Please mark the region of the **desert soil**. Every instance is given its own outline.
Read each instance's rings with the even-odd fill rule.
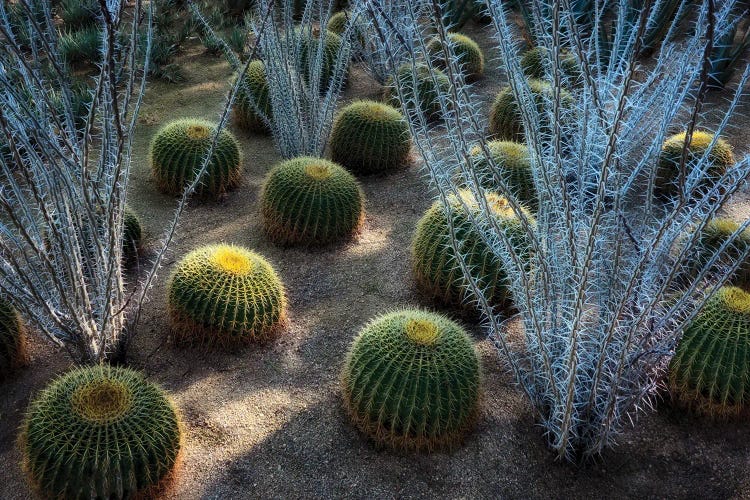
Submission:
[[[475,323],[459,317],[473,334],[484,365],[485,395],[481,419],[462,447],[451,453],[401,455],[377,450],[347,422],[339,394],[338,376],[347,348],[362,325],[380,313],[408,306],[432,307],[419,298],[410,275],[409,247],[415,224],[434,197],[418,165],[388,176],[361,179],[367,199],[367,220],[362,233],[351,243],[320,249],[283,249],[273,246],[263,235],[258,206],[259,187],[265,174],[280,159],[270,138],[235,131],[243,146],[244,183],[219,202],[192,203],[184,217],[169,260],[150,296],[131,356],[131,365],[144,371],[174,397],[186,425],[184,459],[179,477],[166,498],[299,498],[303,497],[408,498],[504,497],[519,498],[750,498],[750,427],[747,422],[719,423],[689,416],[662,401],[655,412],[641,413],[616,446],[595,463],[575,466],[557,462],[546,446],[525,399],[514,386],[496,352]],[[179,348],[171,344],[165,304],[165,282],[175,262],[194,247],[213,242],[229,242],[250,247],[270,259],[287,285],[290,317],[289,327],[272,343],[224,352]],[[147,154],[150,139],[161,124],[178,117],[218,118],[232,73],[222,59],[206,55],[197,44],[180,57],[188,81],[178,85],[152,82],[145,98],[137,136],[129,203],[140,214],[152,247],[175,209],[176,199],[158,193],[150,177]],[[0,500],[33,498],[19,466],[21,455],[16,444],[17,431],[30,398],[55,376],[71,367],[64,354],[37,336],[31,336],[31,366],[0,386],[0,462],[3,466]],[[361,97],[378,97],[379,87],[357,67],[340,105]],[[738,117],[731,141],[739,151],[747,152],[750,141],[746,106]],[[476,86],[488,104],[497,90],[501,75],[492,69]],[[728,211],[738,220],[750,216],[750,204],[745,190]],[[469,30],[493,56],[486,32],[473,25]]]

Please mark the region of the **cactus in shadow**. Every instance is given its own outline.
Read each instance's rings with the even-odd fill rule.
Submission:
[[[25,329],[18,313],[10,304],[3,299],[0,299],[0,381],[4,378],[18,368],[26,365],[28,361],[28,357],[26,347]]]
[[[168,284],[168,305],[172,331],[178,343],[226,346],[267,339],[277,332],[283,324],[286,316],[286,301],[284,287],[275,270],[261,255],[241,247],[223,244],[202,246],[186,255],[178,264]]]
[[[73,499],[94,498],[121,499],[146,496],[162,489],[172,476],[181,448],[181,427],[175,407],[163,391],[133,370],[102,365],[73,369],[48,385],[30,404],[22,429],[23,464],[29,480],[45,497]]]
[[[490,141],[486,145],[490,152],[494,166],[486,159],[478,145],[472,148],[472,169],[479,179],[480,185],[486,189],[493,191],[499,191],[498,176],[506,183],[518,200],[534,213],[538,207],[538,200],[527,146],[523,144],[509,141]]]
[[[380,316],[364,327],[351,346],[342,374],[342,391],[346,408],[356,426],[374,440],[377,445],[405,451],[418,450],[428,451],[455,447],[475,422],[479,409],[481,373],[479,360],[470,338],[458,324],[438,314],[417,310],[402,310]]]
[[[548,49],[544,47],[534,47],[524,53],[520,61],[521,67],[525,75],[530,78],[537,79],[544,79],[549,74],[547,69],[552,63]],[[581,74],[580,68],[576,60],[574,55],[568,52],[562,52],[560,59],[563,77],[568,79],[567,83],[574,83],[580,78]]]
[[[483,52],[477,43],[469,37],[460,33],[449,33],[447,40],[452,49],[452,53],[456,56],[461,67],[468,80],[474,80],[483,76],[485,62]],[[439,39],[433,39],[427,46],[427,51],[440,63],[441,67],[445,67],[442,48]]]
[[[729,240],[739,228],[740,224],[728,218],[719,217],[709,220],[700,233],[695,260],[694,272],[704,267],[725,242]],[[746,250],[750,245],[750,229],[746,229],[739,234],[725,250],[720,257],[719,264],[736,261],[741,258]],[[727,283],[746,289],[750,289],[750,259],[745,258]]]
[[[396,81],[392,78],[387,81],[384,92],[384,99],[390,104],[397,107],[401,106],[400,98],[395,86],[400,87],[408,109],[412,109],[416,104],[430,119],[438,119],[440,115],[439,95],[446,93],[450,83],[448,77],[441,71],[435,68],[431,70],[428,66],[421,64],[414,65],[404,64],[397,69],[395,77]]]
[[[251,62],[248,66],[243,83],[238,90],[233,111],[235,122],[242,129],[258,132],[268,132],[268,127],[266,120],[272,119],[272,113],[265,67],[262,61],[257,60]]]
[[[131,208],[126,205],[123,220],[123,256],[127,259],[131,259],[137,257],[139,251],[140,251],[142,239],[142,227],[138,216]]]

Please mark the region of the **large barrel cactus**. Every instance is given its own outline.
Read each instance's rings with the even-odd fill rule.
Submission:
[[[355,178],[342,167],[332,162],[318,158],[308,157],[300,157],[281,163],[270,172],[263,187],[261,195],[261,208],[266,232],[275,243],[283,245],[306,244],[324,244],[343,239],[357,231],[364,219],[364,196],[360,187]]]
[[[31,483],[47,498],[74,499],[121,499],[143,497],[164,487],[170,478],[177,462],[181,446],[181,430],[178,415],[174,406],[162,390],[133,370],[102,365],[76,369],[55,380],[32,401],[23,425],[21,438],[25,470]]]
[[[157,132],[151,143],[150,155],[152,171],[158,188],[163,192],[169,194],[180,194],[183,190],[195,177],[211,145],[216,128],[214,124],[205,120],[191,119],[180,119],[170,123]],[[206,197],[215,197],[237,186],[240,182],[241,170],[241,156],[239,144],[233,135],[228,130],[221,130],[206,173],[202,177],[200,184],[196,189],[196,195]]]
[[[389,105],[367,100],[360,100],[348,105],[338,114],[334,122],[329,143],[332,160],[342,165],[356,174],[368,174],[388,172],[402,167],[407,164],[411,145],[411,140],[408,125],[403,116],[398,110]]]
[[[471,298],[467,287],[468,283],[461,270],[451,244],[449,220],[441,201],[436,201],[419,222],[412,244],[412,267],[418,286],[423,293],[447,305],[463,305],[470,310],[474,309],[469,304]],[[490,249],[474,227],[465,206],[475,213],[475,217],[481,217],[481,210],[476,200],[468,191],[463,191],[460,198],[452,195],[449,199],[452,209],[452,223],[459,246],[459,250],[475,274],[475,280],[484,290],[488,301],[499,306],[509,306],[511,298],[507,283],[507,277],[501,261]],[[504,229],[513,243],[523,253],[528,246],[525,234],[520,223],[504,197],[491,192],[486,195],[497,225]],[[527,211],[526,216],[533,221],[532,217]]]
[[[283,284],[272,266],[260,255],[238,246],[218,244],[201,247],[191,252],[180,261],[168,285],[168,306],[173,334],[178,342],[190,344],[229,346],[268,338],[278,330],[285,320],[286,299]]]
[[[419,64],[413,67],[410,63],[399,66],[396,72],[396,81],[390,79],[386,82],[384,97],[387,102],[396,107],[401,107],[400,98],[396,86],[396,82],[401,89],[407,104],[407,109],[412,109],[415,103],[423,111],[428,118],[433,119],[439,118],[441,108],[438,96],[447,92],[450,87],[450,82],[446,74],[436,68],[430,69],[426,64]]]
[[[355,425],[379,444],[398,450],[432,450],[455,447],[474,423],[478,413],[480,396],[480,363],[470,338],[460,326],[441,315],[417,310],[403,310],[380,316],[362,329],[349,351],[342,376],[342,386],[345,405]]]
[[[0,380],[1,380],[18,368],[25,365],[28,360],[26,349],[25,330],[21,319],[17,311],[4,299],[0,299]]]
[[[238,89],[233,110],[234,121],[241,129],[257,132],[264,132],[268,130],[267,124],[258,112],[259,109],[266,118],[271,118],[272,114],[268,83],[264,63],[258,59],[249,64],[242,84]]]
[[[700,413],[711,415],[726,416],[747,412],[750,401],[750,293],[732,286],[722,288],[708,300],[702,311],[685,330],[670,364],[669,379],[672,392],[676,399]]]
[[[468,81],[477,79],[483,75],[485,62],[484,55],[479,46],[476,42],[467,36],[459,33],[449,33],[447,39],[453,48],[453,52],[457,58]],[[442,49],[439,39],[434,39],[428,44],[427,49],[430,54],[435,57],[442,66],[446,66]]]
[[[494,166],[487,160],[479,146],[472,147],[472,167],[483,188],[493,191],[499,191],[498,176],[507,184],[519,201],[535,213],[538,207],[538,201],[528,149],[524,144],[508,141],[490,141],[486,145],[494,162]]]

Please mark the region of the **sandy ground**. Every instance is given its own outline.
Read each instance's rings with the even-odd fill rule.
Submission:
[[[526,401],[514,387],[491,345],[472,323],[464,323],[473,333],[484,364],[486,395],[481,419],[462,447],[451,454],[401,455],[376,450],[347,422],[338,393],[338,376],[347,348],[361,326],[373,316],[402,306],[422,305],[410,277],[408,249],[416,221],[430,203],[431,195],[417,166],[386,177],[365,178],[362,182],[367,198],[367,221],[359,238],[347,244],[315,250],[274,248],[263,235],[258,209],[258,188],[265,174],[279,159],[270,138],[237,132],[244,152],[244,184],[220,202],[193,203],[184,217],[170,259],[151,295],[131,356],[133,366],[142,369],[173,396],[186,422],[185,456],[181,474],[167,498],[298,498],[302,497],[409,498],[503,497],[520,498],[750,498],[750,427],[745,423],[712,423],[685,415],[663,402],[655,413],[642,414],[616,447],[595,463],[577,467],[556,462],[545,444]],[[172,346],[165,311],[165,281],[176,260],[198,245],[222,241],[248,246],[269,258],[285,282],[289,298],[290,326],[274,343],[215,353]],[[147,165],[147,145],[156,128],[169,119],[193,116],[216,120],[230,75],[227,65],[195,48],[182,58],[189,80],[180,86],[154,82],[145,99],[138,131],[130,203],[139,212],[152,244],[173,212],[176,200],[156,192]],[[20,454],[14,440],[29,399],[53,377],[70,367],[63,354],[34,336],[31,343],[31,367],[0,386],[0,462],[3,466],[0,499],[33,499],[19,468]],[[357,69],[341,105],[355,97],[378,95],[378,87]],[[491,71],[476,87],[489,103],[496,89],[500,74]],[[739,120],[734,145],[745,149],[749,142],[746,113]],[[750,205],[744,192],[729,211],[737,219],[750,216]],[[472,32],[486,43],[485,36]]]

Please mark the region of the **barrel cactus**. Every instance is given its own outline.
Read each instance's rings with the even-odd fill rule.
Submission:
[[[305,244],[324,244],[336,241],[351,235],[358,230],[364,219],[364,195],[358,183],[350,173],[335,163],[318,158],[308,157],[300,157],[283,162],[271,170],[264,184],[261,195],[261,207],[265,228],[270,238],[275,242],[282,245]]]
[[[267,339],[280,328],[286,317],[286,300],[283,284],[272,266],[259,254],[238,246],[222,244],[201,247],[191,252],[180,261],[168,285],[168,307],[174,337],[179,343],[226,346]]]
[[[470,338],[458,324],[438,314],[417,310],[402,310],[380,316],[364,327],[353,343],[346,360],[342,375],[342,388],[345,405],[355,425],[378,444],[405,451],[412,450],[426,451],[455,447],[475,421],[479,411],[480,389],[480,363]]]
[[[415,102],[428,118],[433,119],[439,118],[441,108],[438,95],[447,93],[450,87],[450,82],[446,74],[436,68],[430,69],[427,65],[419,64],[414,67],[410,64],[403,64],[396,70],[396,82],[391,78],[386,83],[384,94],[385,100],[390,104],[397,107],[401,106],[398,93],[395,86],[397,82],[401,88],[403,94],[407,101],[407,108],[411,109]]]
[[[181,448],[181,425],[174,405],[160,388],[149,382],[139,373],[129,369],[100,365],[75,369],[52,382],[31,403],[23,425],[21,439],[24,467],[30,481],[45,497],[72,499],[96,498],[117,499],[140,497],[162,489],[172,476]]]
[[[721,176],[735,163],[735,159],[732,148],[724,139],[718,138],[710,151],[708,151],[715,134],[705,131],[697,130],[693,133],[686,160],[686,164],[689,172],[690,167],[702,159],[707,152],[708,168],[705,174],[705,181],[701,185],[707,189],[711,187],[711,181]],[[657,194],[669,196],[675,194],[679,177],[679,169],[686,132],[681,132],[668,138],[662,147],[656,179],[656,188]]]
[[[447,305],[464,305],[470,311],[468,283],[462,272],[450,241],[450,228],[445,209],[441,202],[437,200],[418,223],[412,246],[412,267],[418,286],[423,293]],[[461,198],[451,194],[449,200],[452,210],[452,223],[459,245],[459,250],[466,260],[467,265],[476,272],[475,279],[484,290],[487,298],[491,303],[502,307],[510,305],[511,296],[506,282],[507,278],[502,262],[489,248],[472,224],[468,207],[476,217],[481,217],[481,210],[475,198],[467,191],[461,191]],[[492,209],[496,224],[504,230],[514,245],[520,249],[529,246],[524,232],[506,198],[491,192],[486,194],[488,204]],[[533,222],[533,217],[527,212],[523,213]]]
[[[20,367],[26,365],[28,359],[26,349],[25,330],[21,319],[18,313],[7,301],[0,299],[0,380]]]
[[[130,207],[126,206],[125,208],[123,220],[123,255],[127,258],[133,258],[137,255],[141,246],[142,236],[142,227],[139,219],[137,215]]]
[[[476,42],[467,36],[459,33],[449,33],[447,39],[453,48],[453,52],[461,65],[464,73],[468,80],[473,80],[482,76],[484,72],[484,55],[479,46]],[[442,49],[439,39],[434,39],[428,44],[427,49],[430,54],[434,56],[441,65],[445,66]]]
[[[696,258],[697,267],[702,268],[721,246],[740,227],[738,223],[726,218],[714,218],[708,222],[699,235],[698,254]],[[750,246],[750,229],[745,229],[735,239],[732,245],[725,250],[720,261],[737,261]],[[746,257],[737,269],[729,283],[750,290],[750,257]]]
[[[332,15],[329,20],[326,26],[327,30],[338,35],[342,35],[344,33],[349,17],[349,12],[345,11],[341,11]]]
[[[500,140],[517,141],[525,141],[524,127],[519,107],[511,88],[506,86],[497,95],[491,108],[489,120],[489,131],[491,135]],[[549,83],[533,79],[529,81],[530,90],[540,112],[543,110],[544,100],[553,96],[553,88]],[[574,101],[572,95],[563,88],[561,95],[563,111],[572,108]]]
[[[339,35],[327,29],[323,31],[323,47],[322,62],[320,72],[321,92],[325,92],[331,83],[338,57],[343,41]],[[300,63],[305,77],[305,81],[309,82],[313,74],[312,67],[315,63],[320,44],[319,40],[321,35],[321,31],[318,27],[311,30],[299,28],[298,35],[302,37],[300,46],[301,48]],[[343,63],[348,64],[348,60]]]
[[[537,79],[544,79],[547,75],[545,64],[552,64],[549,54],[549,50],[544,47],[534,47],[523,54],[520,62],[522,70],[527,77]],[[563,76],[568,78],[573,84],[580,76],[580,69],[574,55],[568,52],[562,52],[560,62]]]
[[[262,61],[256,60],[249,64],[242,84],[238,89],[233,110],[234,121],[241,129],[257,132],[266,132],[268,128],[263,116],[270,119],[272,115],[272,111],[265,67]],[[258,108],[263,114],[258,114]]]
[[[509,141],[490,141],[486,145],[497,169],[496,171],[485,157],[479,145],[472,148],[472,167],[483,188],[493,191],[499,191],[498,182],[496,175],[500,176],[508,186],[519,201],[535,213],[538,207],[538,200],[527,146],[523,144]]]
[[[329,144],[332,160],[342,165],[356,174],[370,174],[388,172],[402,167],[407,164],[411,146],[411,140],[408,125],[403,116],[398,110],[389,105],[367,100],[359,100],[345,107],[337,116],[333,125]]]
[[[195,119],[181,119],[169,123],[156,134],[151,144],[150,154],[152,171],[158,188],[163,192],[169,194],[180,194],[187,185],[194,180],[212,143],[216,127],[212,122]],[[241,170],[241,155],[238,141],[228,130],[222,130],[217,139],[216,145],[207,170],[196,189],[196,195],[204,197],[215,197],[237,186],[240,182]]]
[[[706,302],[703,309],[685,330],[670,364],[669,375],[670,386],[675,399],[700,413],[711,415],[724,416],[746,412],[750,401],[750,293],[734,286],[725,286]]]

